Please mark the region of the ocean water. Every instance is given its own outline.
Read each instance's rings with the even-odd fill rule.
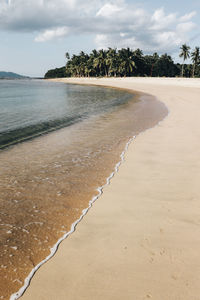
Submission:
[[[0,149],[24,140],[64,127],[68,126],[94,115],[101,114],[112,109],[114,107],[122,104],[126,102],[130,99],[130,95],[117,90],[93,87],[73,85],[68,85],[61,83],[55,83],[39,80],[0,80]]]
[[[120,156],[130,138],[144,130],[158,123],[167,113],[166,108],[150,96],[146,95],[131,94],[125,91],[108,88],[72,85],[43,81],[24,80],[26,81],[0,81],[0,223],[0,299],[10,299],[10,296],[24,286],[24,280],[36,266],[50,254],[52,248],[71,228],[72,223],[79,219],[91,199],[99,193],[97,189],[107,183],[107,179],[114,170],[116,165],[120,160]]]

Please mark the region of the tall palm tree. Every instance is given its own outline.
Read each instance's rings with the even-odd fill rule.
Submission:
[[[108,68],[108,74],[109,76],[114,75],[116,77],[119,65],[119,61],[117,52],[116,48],[113,49],[111,48],[110,47],[107,53],[106,64]]]
[[[121,48],[123,49],[119,50],[119,55],[121,62],[121,69],[124,74],[124,76],[130,76],[133,70],[136,66],[135,65],[133,52],[129,49],[131,48]]]
[[[80,75],[81,77],[86,75],[86,69],[85,71],[88,61],[89,57],[88,54],[87,54],[83,51],[81,51],[79,55],[80,65],[79,63],[80,71]]]
[[[96,75],[96,71],[94,67],[94,59],[91,53],[89,57],[88,55],[88,59],[85,66],[85,75],[88,77],[92,75]]]
[[[199,47],[195,47],[195,48],[191,54],[191,56],[193,64],[192,77],[196,76],[195,75],[195,71],[196,67],[200,62],[200,49]]]
[[[179,57],[183,57],[183,61],[182,68],[181,76],[183,77],[184,69],[184,61],[190,57],[190,47],[188,45],[184,44],[180,47],[181,51],[181,53],[180,51]]]
[[[106,75],[106,76],[108,75],[106,61],[107,55],[107,51],[106,51],[102,49],[100,51],[99,49],[98,55],[94,60],[94,66],[95,68],[99,68],[100,72],[101,70],[101,75]]]
[[[151,57],[151,66],[150,77],[154,76],[153,75],[154,67],[157,62],[158,62],[159,58],[159,56],[157,52],[153,53],[153,55]]]
[[[79,56],[74,54],[71,59],[71,69],[72,75],[76,77],[76,76],[80,77],[81,71],[80,62],[80,58]]]
[[[143,55],[143,51],[141,49],[137,48],[134,52],[134,55],[138,57],[142,57]]]

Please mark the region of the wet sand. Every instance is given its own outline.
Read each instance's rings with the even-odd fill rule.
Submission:
[[[100,114],[86,119],[73,125],[9,148],[0,152],[1,177],[0,184],[0,293],[0,299],[7,299],[22,286],[25,279],[33,269],[37,269],[39,264],[51,254],[55,253],[56,243],[70,231],[71,225],[82,216],[83,209],[87,208],[90,200],[99,193],[98,188],[106,183],[106,179],[113,171],[128,140],[133,136],[155,124],[167,114],[167,108],[152,97],[146,95],[128,94],[119,92],[119,97],[126,95],[128,101],[118,106],[114,106],[111,111],[104,111]],[[104,99],[102,94],[102,102]]]
[[[93,299],[98,300],[108,299],[119,300],[123,299],[188,300],[199,300],[200,260],[200,219],[199,215],[200,207],[200,167],[199,163],[200,151],[200,128],[199,113],[200,79],[188,79],[124,78],[122,79],[71,79],[66,82],[109,85],[117,87],[133,89],[154,95],[167,106],[170,112],[168,116],[157,126],[140,134],[130,146],[126,155],[126,161],[112,180],[111,184],[105,188],[103,194],[79,225],[74,233],[62,243],[56,255],[37,272],[22,299],[27,300],[35,299],[46,300],[56,299],[65,300]]]

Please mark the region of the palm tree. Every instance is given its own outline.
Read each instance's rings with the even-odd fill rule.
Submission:
[[[156,66],[155,71],[156,75],[160,77],[166,76],[169,77],[174,77],[175,72],[174,63],[171,56],[170,56],[166,53],[162,55],[161,55],[158,60],[155,66]]]
[[[73,54],[70,58],[68,51],[65,55],[67,59],[66,68],[66,75],[70,77],[74,76],[78,77],[87,76],[97,77],[102,76],[176,76],[180,74],[180,64],[174,64],[172,58],[166,54],[159,56],[156,52],[152,55],[145,55],[144,57],[142,50],[138,49],[134,51],[129,48],[123,48],[119,50],[110,48],[107,50],[93,50],[89,55],[82,51],[77,55]],[[182,66],[182,76],[184,70],[184,75],[189,77],[193,70],[193,77],[195,73],[200,75],[200,69],[198,65],[200,61],[199,54],[199,49],[197,46],[192,53],[192,58],[194,63],[193,67],[191,64],[186,67]],[[182,51],[180,55],[185,61],[189,56],[189,49],[191,48],[184,44],[181,48]],[[52,74],[60,76],[64,74],[57,69],[48,73],[48,77]]]
[[[131,48],[124,49],[119,50],[119,55],[121,62],[121,69],[124,74],[124,76],[130,76],[134,68],[136,67],[133,58],[134,57],[133,52],[129,49]]]
[[[143,51],[141,49],[137,48],[134,52],[134,55],[137,57],[142,57],[143,55]]]
[[[89,57],[88,54],[84,53],[84,51],[81,51],[79,55],[80,65],[79,64],[80,70],[80,74],[81,78],[83,76],[85,76],[86,72],[86,68],[88,61]]]
[[[111,48],[110,47],[107,53],[106,64],[108,68],[108,75],[110,76],[114,74],[115,78],[116,77],[119,65],[119,61],[117,52],[116,48],[113,49]]]
[[[106,76],[108,75],[106,61],[107,55],[107,51],[106,51],[102,49],[100,51],[99,49],[98,55],[94,60],[94,67],[99,69],[101,73],[101,75],[106,75]]]
[[[154,76],[153,75],[154,67],[158,61],[159,60],[159,56],[157,52],[153,53],[153,55],[151,57],[151,66],[150,77]]]
[[[88,58],[85,68],[85,74],[88,78],[89,77],[92,75],[96,75],[96,71],[94,67],[94,59],[91,53],[90,56]]]
[[[71,59],[71,66],[70,64],[72,75],[76,77],[76,76],[80,77],[81,71],[80,62],[81,64],[80,58],[79,56],[74,54]]]
[[[66,59],[69,60],[70,60],[70,57],[69,52],[66,52],[65,55]]]
[[[145,73],[145,59],[143,53],[143,52],[140,48],[136,49],[133,53],[133,59],[135,63],[136,67],[135,74],[137,76],[143,76]]]
[[[90,69],[92,70],[90,70],[93,74],[94,76],[98,76],[99,72],[99,68],[97,67],[95,67],[95,65],[94,61],[98,56],[98,52],[95,48],[94,51],[93,49],[89,56],[90,58],[88,62],[90,65]]]
[[[200,63],[200,49],[199,47],[195,47],[194,51],[191,53],[191,56],[193,64],[192,77],[196,76],[195,75],[196,66]]]
[[[190,57],[190,51],[189,53],[190,47],[185,44],[184,44],[180,47],[181,51],[179,55],[179,57],[183,57],[183,61],[182,68],[181,76],[183,77],[184,67],[184,61]]]

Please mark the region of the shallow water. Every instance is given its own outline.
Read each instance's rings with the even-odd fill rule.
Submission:
[[[104,109],[91,108],[95,111],[72,125],[14,146],[0,152],[0,260],[0,299],[7,299],[22,286],[25,278],[36,265],[50,253],[50,248],[69,230],[72,223],[79,218],[83,209],[88,207],[88,202],[97,192],[97,188],[105,183],[107,178],[114,169],[127,142],[132,136],[155,124],[165,116],[167,112],[164,106],[148,96],[137,97],[118,90],[89,87],[69,86],[76,92],[86,88],[91,98],[94,97],[95,91],[100,94],[100,99],[95,102],[101,102],[101,97],[103,98],[102,102],[113,101],[111,106],[104,104]],[[116,95],[126,100],[119,100]],[[63,83],[58,87],[63,89]],[[106,101],[105,95],[109,95]]]
[[[130,95],[114,89],[107,89],[100,87],[96,87],[82,86],[59,83],[55,83],[42,80],[0,80],[0,150],[6,146],[14,144],[20,141],[24,140],[61,128],[74,124],[95,115],[101,114],[114,109],[114,107],[121,105],[130,99]]]

